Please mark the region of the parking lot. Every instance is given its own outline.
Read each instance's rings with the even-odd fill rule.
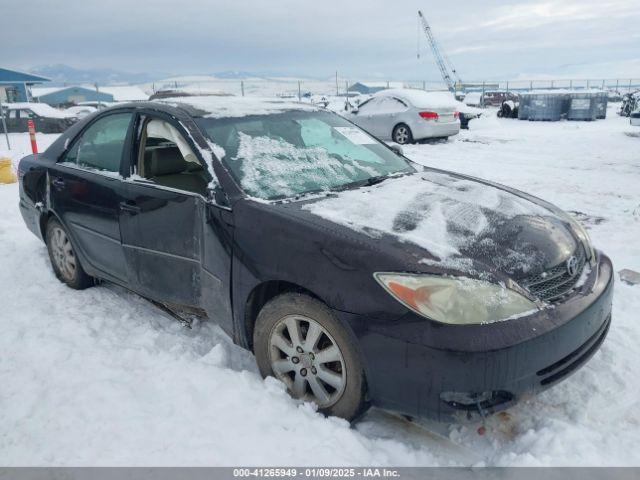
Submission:
[[[233,345],[217,326],[205,322],[188,329],[140,297],[107,283],[81,292],[65,288],[52,274],[46,249],[24,226],[17,205],[18,185],[0,185],[0,288],[4,310],[0,318],[0,399],[5,407],[0,412],[0,457],[5,465],[300,465],[628,465],[640,463],[640,377],[636,371],[640,361],[640,325],[636,314],[640,309],[640,286],[616,281],[612,328],[601,350],[575,375],[548,391],[484,422],[463,425],[413,424],[379,411],[372,411],[352,429],[345,420],[321,417],[311,405],[294,402],[277,381],[260,377],[251,354]],[[520,189],[549,201],[574,214],[587,228],[595,246],[610,255],[616,271],[625,268],[640,271],[640,129],[615,114],[616,105],[610,105],[607,119],[596,122],[530,122],[497,118],[492,110],[471,123],[471,128],[446,141],[405,146],[404,154],[415,162],[484,178]],[[0,157],[9,155],[15,162],[30,149],[27,134],[11,134],[12,151],[1,142]],[[41,150],[52,142],[56,135],[38,135]]]

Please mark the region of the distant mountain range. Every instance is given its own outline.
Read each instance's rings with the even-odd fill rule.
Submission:
[[[106,68],[80,69],[61,64],[39,66],[29,70],[33,73],[50,78],[53,84],[91,84],[96,83],[105,85],[108,84],[137,84],[150,82],[156,79],[161,78],[167,75],[162,73],[132,73]]]
[[[188,76],[188,72],[174,73],[158,72],[134,73],[108,68],[95,68],[81,69],[62,64],[39,66],[29,69],[30,73],[50,78],[53,86],[68,84],[92,84],[96,83],[104,85],[129,84],[138,84],[149,83],[168,78]],[[225,79],[274,78],[288,76],[278,72],[258,72],[227,70],[206,74],[219,79]],[[303,77],[311,79],[311,77]]]

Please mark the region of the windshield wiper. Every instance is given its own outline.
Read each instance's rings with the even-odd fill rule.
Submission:
[[[375,185],[382,182],[391,177],[388,175],[382,175],[378,176],[370,177],[369,178],[362,180],[351,182],[338,186],[331,189],[333,191],[341,191],[358,188],[366,186],[370,186]]]
[[[386,180],[391,176],[387,175],[378,175],[380,176],[375,176],[371,177],[365,181],[364,185],[366,186],[370,186],[378,184]]]

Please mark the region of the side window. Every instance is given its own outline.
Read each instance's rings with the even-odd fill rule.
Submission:
[[[363,109],[361,106],[361,110],[368,114],[384,114],[399,113],[406,110],[407,106],[401,101],[392,97],[382,97],[373,99],[365,104]]]
[[[20,118],[23,119],[29,119],[34,117],[34,115],[32,111],[27,109],[23,109],[21,110],[20,111]]]
[[[375,98],[374,98],[367,101],[360,105],[359,110],[359,112],[366,113],[374,113],[379,102],[379,99]]]
[[[159,185],[200,194],[205,196],[207,187],[211,178],[209,173],[202,165],[187,141],[173,125],[163,120],[154,118],[147,118],[143,120],[139,143],[137,170],[138,175]]]
[[[8,118],[13,119],[17,119],[18,117],[18,110],[10,110],[9,113]]]
[[[98,120],[89,127],[75,143],[71,150],[64,156],[63,161],[73,163],[85,168],[112,172],[119,172],[124,145],[132,114],[128,113],[121,113],[106,116]]]

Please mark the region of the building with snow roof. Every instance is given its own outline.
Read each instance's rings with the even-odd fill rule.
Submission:
[[[365,94],[372,94],[377,92],[383,90],[391,88],[405,88],[406,85],[402,82],[390,82],[387,81],[383,82],[357,82],[348,87],[348,92],[351,92]]]
[[[0,100],[4,102],[25,102],[31,100],[31,86],[50,81],[48,78],[24,72],[2,68],[0,68]]]
[[[113,96],[113,101],[120,102],[130,102],[145,101],[149,100],[149,95],[144,92],[139,86],[106,86],[100,87],[100,91],[109,94]]]

